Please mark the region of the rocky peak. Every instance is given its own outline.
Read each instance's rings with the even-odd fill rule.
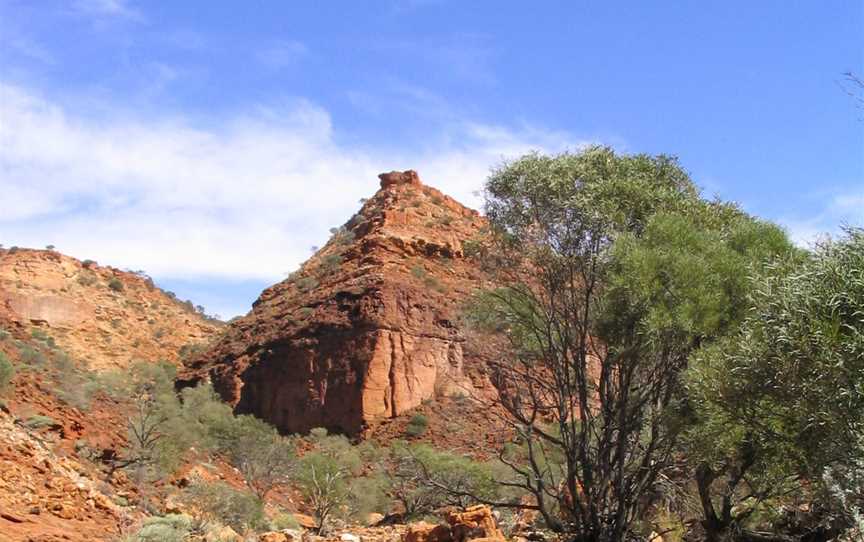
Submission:
[[[380,174],[381,187],[344,226],[332,229],[332,239],[287,279],[263,291],[250,314],[232,324],[216,347],[189,364],[180,380],[187,383],[210,377],[217,391],[240,412],[255,414],[287,432],[304,431],[319,426],[354,434],[383,419],[399,415],[438,395],[464,394],[466,388],[487,388],[483,364],[467,353],[458,323],[461,304],[484,280],[482,275],[465,257],[464,243],[477,236],[484,224],[482,216],[422,182],[415,171]]]
[[[393,185],[404,184],[411,184],[419,186],[423,186],[416,171],[412,170],[407,170],[402,172],[394,171],[379,174],[380,184],[381,188],[386,188]]]

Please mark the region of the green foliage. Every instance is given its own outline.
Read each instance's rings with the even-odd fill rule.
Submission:
[[[857,461],[861,452],[854,447],[856,433],[864,424],[864,232],[850,229],[842,239],[822,244],[806,262],[779,264],[769,267],[767,273],[756,280],[748,302],[750,311],[736,334],[693,357],[687,381],[700,423],[691,436],[714,466],[730,457],[747,453],[757,465],[753,471],[769,468],[780,475],[799,474],[817,480],[825,468]]]
[[[155,516],[146,518],[138,532],[133,535],[129,538],[129,542],[181,542],[185,540],[191,529],[193,521],[191,517],[183,514],[170,514],[165,516]]]
[[[293,479],[297,487],[310,506],[317,521],[318,532],[327,532],[331,518],[339,518],[356,517],[383,505],[385,498],[385,483],[372,475],[360,476],[364,464],[368,465],[376,460],[377,450],[369,444],[354,446],[342,435],[328,435],[325,429],[317,428],[310,432],[309,439],[312,449],[303,454],[296,464]]]
[[[315,278],[310,276],[298,278],[295,283],[298,289],[302,292],[307,292],[313,289],[318,286],[318,282]]]
[[[20,342],[16,343],[21,362],[18,369],[36,370],[43,371],[56,397],[65,403],[81,410],[87,410],[95,392],[106,389],[106,382],[103,376],[89,370],[76,364],[66,353],[56,347],[54,340],[43,331],[37,329],[32,332],[34,341],[30,343]]]
[[[20,342],[16,344],[19,354],[19,358],[24,366],[30,369],[44,367],[47,363],[48,359],[42,351],[26,343]]]
[[[187,499],[190,505],[199,510],[202,515],[212,521],[221,523],[229,526],[239,533],[256,530],[267,526],[263,502],[253,494],[238,490],[223,482],[194,483],[187,491]]]
[[[249,415],[241,415],[231,419],[231,423],[220,431],[215,431],[219,450],[226,454],[232,464],[238,468],[246,482],[259,498],[263,500],[274,487],[286,483],[295,466],[296,452],[293,440],[280,436],[272,426],[259,419]]]
[[[31,337],[37,341],[44,343],[47,346],[53,348],[57,346],[53,338],[49,336],[47,332],[43,330],[38,328],[34,328],[31,332]]]
[[[286,482],[295,462],[295,445],[293,440],[280,436],[272,426],[252,416],[245,415],[235,416],[231,408],[218,397],[209,384],[184,389],[178,398],[173,386],[175,369],[169,365],[142,364],[134,366],[126,390],[119,392],[133,399],[133,409],[129,426],[129,445],[123,454],[119,466],[125,468],[134,468],[142,481],[161,478],[169,474],[180,464],[186,451],[191,448],[221,454],[239,470],[248,485],[261,500],[274,488]]]
[[[734,330],[745,315],[751,275],[759,272],[774,259],[794,255],[794,249],[780,229],[773,225],[756,221],[731,207],[712,203],[695,202],[683,213],[661,212],[649,217],[638,237],[633,231],[618,236],[610,252],[610,264],[605,283],[605,296],[596,335],[613,348],[628,349],[636,339],[652,347],[680,349],[679,359],[685,359],[695,345],[703,345]]]
[[[343,261],[343,257],[339,254],[329,254],[322,259],[320,271],[325,274],[330,274],[334,273],[338,270],[341,265]]]
[[[86,268],[78,274],[77,281],[80,285],[87,287],[91,286],[97,282],[98,278],[95,273],[88,270],[90,268]]]
[[[111,378],[92,371],[75,362],[64,352],[58,349],[50,349],[44,355],[45,361],[44,368],[48,370],[48,375],[53,390],[58,399],[71,406],[83,411],[87,411],[95,394],[101,391],[109,394]]]
[[[289,529],[299,529],[300,526],[295,517],[294,514],[287,512],[280,512],[271,517],[269,529],[279,531]]]
[[[411,269],[411,273],[414,277],[422,280],[426,278],[427,274],[426,270],[420,265],[414,265]]]
[[[748,216],[732,205],[706,201],[677,162],[668,156],[620,155],[608,148],[594,147],[578,153],[553,156],[528,155],[495,169],[486,184],[486,212],[491,228],[489,246],[483,248],[483,265],[504,288],[481,293],[468,316],[475,328],[508,339],[500,376],[514,395],[501,401],[526,448],[513,460],[514,473],[542,504],[540,512],[550,527],[589,539],[622,539],[635,527],[631,520],[647,512],[654,481],[672,459],[686,416],[676,416],[676,407],[684,403],[679,382],[691,354],[719,340],[736,328],[747,312],[748,276],[764,269],[775,257],[790,258],[795,252],[781,230]],[[547,427],[548,412],[568,413]],[[559,518],[570,515],[574,521],[566,526]],[[581,503],[572,497],[581,486]]]
[[[421,517],[445,505],[452,505],[462,507],[475,503],[477,499],[493,500],[502,495],[502,488],[496,481],[495,470],[491,464],[476,462],[467,457],[436,450],[425,444],[408,444],[396,441],[391,447],[391,493],[402,505],[408,517]]]
[[[425,415],[418,413],[413,416],[406,427],[406,433],[408,436],[415,437],[422,435],[428,429],[428,419]]]
[[[124,290],[124,285],[122,281],[116,277],[112,277],[108,283],[108,287],[112,290],[116,292],[120,292]]]
[[[53,427],[58,425],[56,420],[48,416],[42,415],[34,415],[21,422],[21,425],[30,429],[36,430],[48,427]]]
[[[330,232],[332,236],[330,241],[338,246],[344,246],[348,245],[354,241],[356,237],[354,233],[343,226],[338,228],[331,228]]]
[[[0,352],[0,396],[3,396],[9,389],[15,373],[15,368],[3,352]]]
[[[474,239],[469,239],[464,241],[462,245],[464,254],[466,258],[471,258],[481,253],[483,248],[482,242],[478,240]]]

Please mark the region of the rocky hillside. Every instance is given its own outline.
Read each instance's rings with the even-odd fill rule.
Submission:
[[[221,331],[221,323],[206,319],[187,304],[181,303],[156,287],[150,279],[143,275],[100,266],[90,261],[82,262],[54,251],[12,248],[0,251],[0,317],[13,325],[24,327],[36,334],[49,336],[78,363],[83,363],[95,370],[123,368],[136,361],[153,361],[164,360],[179,364],[182,350],[211,341]]]
[[[382,420],[397,416],[434,397],[493,394],[483,363],[467,344],[458,322],[461,304],[485,279],[474,264],[465,259],[466,245],[482,231],[483,217],[433,188],[422,184],[415,171],[380,174],[380,188],[344,226],[334,229],[332,238],[290,278],[265,290],[247,316],[231,324],[216,346],[189,364],[182,380],[189,384],[210,377],[217,391],[240,412],[255,414],[287,432],[301,432],[320,426],[354,435]]]

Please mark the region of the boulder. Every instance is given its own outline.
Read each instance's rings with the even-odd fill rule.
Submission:
[[[272,531],[270,532],[266,532],[259,535],[258,540],[260,542],[289,542],[288,538],[285,534],[281,532]]]
[[[379,513],[374,512],[367,515],[365,519],[365,524],[368,526],[374,526],[381,522],[385,517],[384,515]]]
[[[279,532],[286,536],[286,542],[300,542],[304,536],[300,530],[292,529],[283,529]]]
[[[435,525],[425,522],[412,523],[408,525],[404,538],[404,542],[453,542],[450,526],[446,525]]]
[[[466,509],[461,512],[449,512],[447,520],[451,527],[453,542],[464,542],[470,540],[484,539],[495,540],[504,540],[504,534],[498,527],[492,511],[487,505],[477,505]]]
[[[311,516],[299,513],[294,513],[293,515],[298,525],[306,529],[313,529],[317,528],[317,523],[315,519]]]

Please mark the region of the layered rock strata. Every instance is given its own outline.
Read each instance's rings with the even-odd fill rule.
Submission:
[[[437,396],[491,392],[484,364],[468,350],[459,322],[463,302],[485,279],[465,257],[465,244],[478,235],[484,224],[483,217],[433,188],[423,185],[415,171],[380,174],[380,189],[343,227],[334,229],[332,239],[293,275],[263,292],[248,315],[233,323],[215,347],[189,365],[180,382],[185,386],[209,377],[222,397],[243,413],[253,413],[287,432],[304,432],[319,426],[354,435],[376,421],[399,415]]]

